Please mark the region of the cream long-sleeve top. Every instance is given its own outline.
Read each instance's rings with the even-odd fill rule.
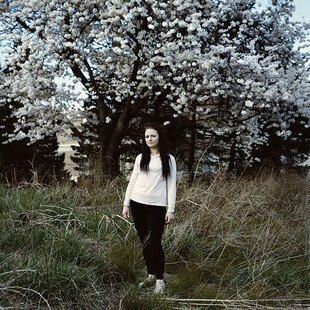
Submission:
[[[140,170],[140,165],[142,154],[139,154],[136,159],[130,179],[127,188],[125,196],[124,205],[129,206],[130,199],[143,204],[167,207],[167,212],[174,212],[175,208],[176,192],[176,163],[175,159],[171,154],[169,157],[170,174],[166,180],[162,173],[162,164],[160,154],[153,156],[152,154],[149,163],[149,169],[147,172]]]

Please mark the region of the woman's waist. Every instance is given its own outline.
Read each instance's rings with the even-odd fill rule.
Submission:
[[[149,204],[153,204],[166,205],[166,191],[155,191],[149,192],[143,191],[145,192],[137,191],[133,190],[131,197],[132,200],[136,200],[143,203],[143,201],[144,201]]]

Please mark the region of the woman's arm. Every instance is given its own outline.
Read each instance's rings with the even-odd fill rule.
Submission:
[[[127,186],[125,197],[123,205],[129,207],[129,203],[132,192],[137,178],[139,174],[139,168],[141,159],[141,155],[138,155],[135,161],[135,162],[131,176],[129,182]]]
[[[176,193],[176,177],[177,171],[175,158],[171,155],[170,156],[170,174],[168,178],[167,179],[167,204],[168,207],[166,212],[173,213],[175,209]]]

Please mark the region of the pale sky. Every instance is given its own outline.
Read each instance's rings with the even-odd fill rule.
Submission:
[[[310,1],[308,0],[295,0],[294,2],[296,9],[294,15],[294,17],[298,20],[304,21],[306,22],[310,22]]]
[[[293,17],[296,20],[301,21],[310,22],[310,0],[294,0],[295,10]],[[262,3],[265,7],[266,6],[271,3],[271,0],[259,0],[258,2]]]

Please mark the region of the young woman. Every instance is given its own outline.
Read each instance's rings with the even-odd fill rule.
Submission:
[[[139,284],[139,288],[156,281],[154,293],[163,293],[165,289],[164,275],[165,263],[165,257],[161,242],[164,226],[172,222],[174,218],[174,214],[176,194],[176,165],[175,158],[167,152],[167,148],[165,138],[160,127],[155,125],[146,127],[142,141],[142,153],[137,156],[131,176],[127,188],[122,213],[124,218],[128,218],[132,215],[135,227],[142,245],[142,250],[148,273],[148,277],[144,281]]]

